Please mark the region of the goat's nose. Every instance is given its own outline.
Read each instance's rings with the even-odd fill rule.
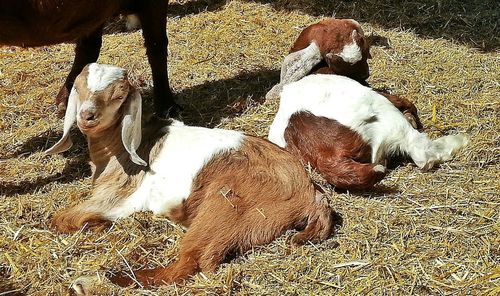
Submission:
[[[86,121],[90,121],[95,119],[95,113],[87,110],[81,113],[81,118]]]

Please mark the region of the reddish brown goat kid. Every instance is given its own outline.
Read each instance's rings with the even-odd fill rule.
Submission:
[[[182,240],[178,260],[169,266],[135,271],[130,277],[121,273],[111,277],[111,281],[123,287],[137,282],[146,287],[183,281],[198,271],[213,272],[228,254],[243,252],[255,246],[269,243],[289,229],[302,228],[292,239],[292,243],[301,244],[307,241],[322,241],[332,233],[332,212],[326,201],[315,190],[302,165],[294,156],[266,140],[245,135],[236,131],[186,126],[179,122],[168,123],[155,118],[141,129],[141,99],[139,93],[128,83],[124,69],[106,65],[90,64],[76,79],[69,101],[65,117],[63,138],[46,152],[59,153],[72,147],[69,132],[74,121],[87,137],[92,164],[93,178],[92,198],[80,204],[57,214],[53,220],[53,227],[62,232],[78,231],[81,227],[98,225],[128,216],[138,211],[151,211],[157,215],[163,215],[189,229]]]
[[[113,0],[109,1],[95,0],[75,0],[71,1],[57,0],[1,0],[0,5],[0,45],[8,45],[29,47],[50,45],[65,42],[76,42],[75,55],[74,61],[70,72],[56,97],[56,101],[60,114],[64,113],[68,97],[75,78],[82,70],[85,65],[96,61],[99,55],[102,41],[102,32],[104,23],[120,13],[132,13],[137,14],[142,26],[148,60],[152,70],[154,89],[154,101],[156,112],[161,115],[166,114],[170,108],[175,107],[174,97],[170,89],[167,70],[167,48],[166,21],[167,5],[168,1],[164,0]]]

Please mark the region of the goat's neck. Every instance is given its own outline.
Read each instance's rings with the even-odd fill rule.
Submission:
[[[102,131],[95,135],[87,135],[87,137],[91,160],[96,167],[104,166],[114,157],[116,158],[126,152],[121,139],[121,130],[120,125],[116,125],[109,128],[104,131]]]

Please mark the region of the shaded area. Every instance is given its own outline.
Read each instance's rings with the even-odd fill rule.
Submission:
[[[72,137],[74,143],[71,149],[63,154],[68,159],[62,171],[49,176],[43,175],[32,178],[25,176],[18,181],[4,181],[0,180],[0,196],[10,196],[20,194],[34,193],[40,190],[46,185],[56,181],[60,184],[68,183],[90,176],[91,172],[89,164],[89,159],[86,141],[83,135],[73,130]],[[26,154],[31,154],[37,151],[42,151],[54,144],[61,136],[61,131],[57,132],[50,130],[40,135],[35,136],[24,142],[7,155],[0,156],[5,159],[8,158],[22,157]]]
[[[266,92],[275,84],[279,81],[279,71],[265,69],[252,72],[244,72],[232,78],[214,81],[210,81],[200,85],[185,89],[176,94],[180,98],[185,101],[182,121],[189,125],[196,125],[209,127],[213,127],[220,123],[221,119],[226,118],[233,118],[244,112],[249,105],[254,104],[260,104],[264,102]]]

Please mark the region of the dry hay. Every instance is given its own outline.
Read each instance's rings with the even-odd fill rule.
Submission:
[[[412,163],[399,164],[372,193],[335,193],[328,187],[331,205],[342,217],[343,223],[333,237],[320,244],[292,248],[286,241],[290,233],[269,245],[257,248],[221,266],[215,274],[198,274],[184,286],[168,286],[152,291],[113,288],[105,284],[99,290],[101,294],[146,295],[235,294],[239,295],[418,294],[498,294],[500,273],[499,176],[499,78],[498,34],[491,39],[473,34],[460,26],[460,19],[483,18],[479,26],[487,26],[493,13],[487,3],[446,22],[439,13],[438,23],[405,26],[405,15],[388,15],[386,24],[379,11],[395,14],[399,1],[391,7],[387,2],[331,1],[330,11],[340,11],[337,16],[349,16],[349,10],[364,23],[365,30],[390,38],[392,48],[374,48],[370,82],[376,87],[385,87],[414,101],[419,108],[423,122],[432,137],[459,132],[467,132],[472,140],[468,148],[452,161],[431,172],[421,173]],[[68,285],[79,276],[101,276],[110,268],[126,269],[126,262],[134,267],[165,265],[174,260],[183,231],[165,220],[143,213],[119,221],[108,231],[99,233],[81,232],[71,235],[58,235],[49,228],[50,217],[54,212],[88,197],[90,186],[87,152],[83,138],[75,130],[76,147],[63,155],[47,157],[41,153],[61,136],[61,121],[55,117],[54,96],[70,68],[72,53],[71,44],[36,49],[0,48],[0,294],[13,290],[9,295],[69,295]],[[185,103],[184,121],[193,124],[230,128],[265,137],[278,102],[264,102],[263,95],[277,80],[279,66],[291,43],[304,26],[319,19],[319,14],[329,12],[313,8],[330,1],[308,1],[298,1],[242,1],[179,1],[173,5],[181,17],[171,16],[169,23],[170,53],[169,69],[174,90]],[[100,62],[115,64],[129,69],[133,82],[149,93],[151,79],[139,31],[131,34],[106,34]],[[442,28],[443,36],[455,39],[432,38],[432,25]],[[482,51],[472,48],[483,39]],[[428,9],[430,1],[420,0],[420,4]],[[451,7],[456,1],[437,1]],[[422,19],[433,11],[422,9]],[[407,1],[412,8],[419,3]],[[400,17],[402,26],[394,26]],[[492,27],[492,33],[498,33],[498,27]]]

